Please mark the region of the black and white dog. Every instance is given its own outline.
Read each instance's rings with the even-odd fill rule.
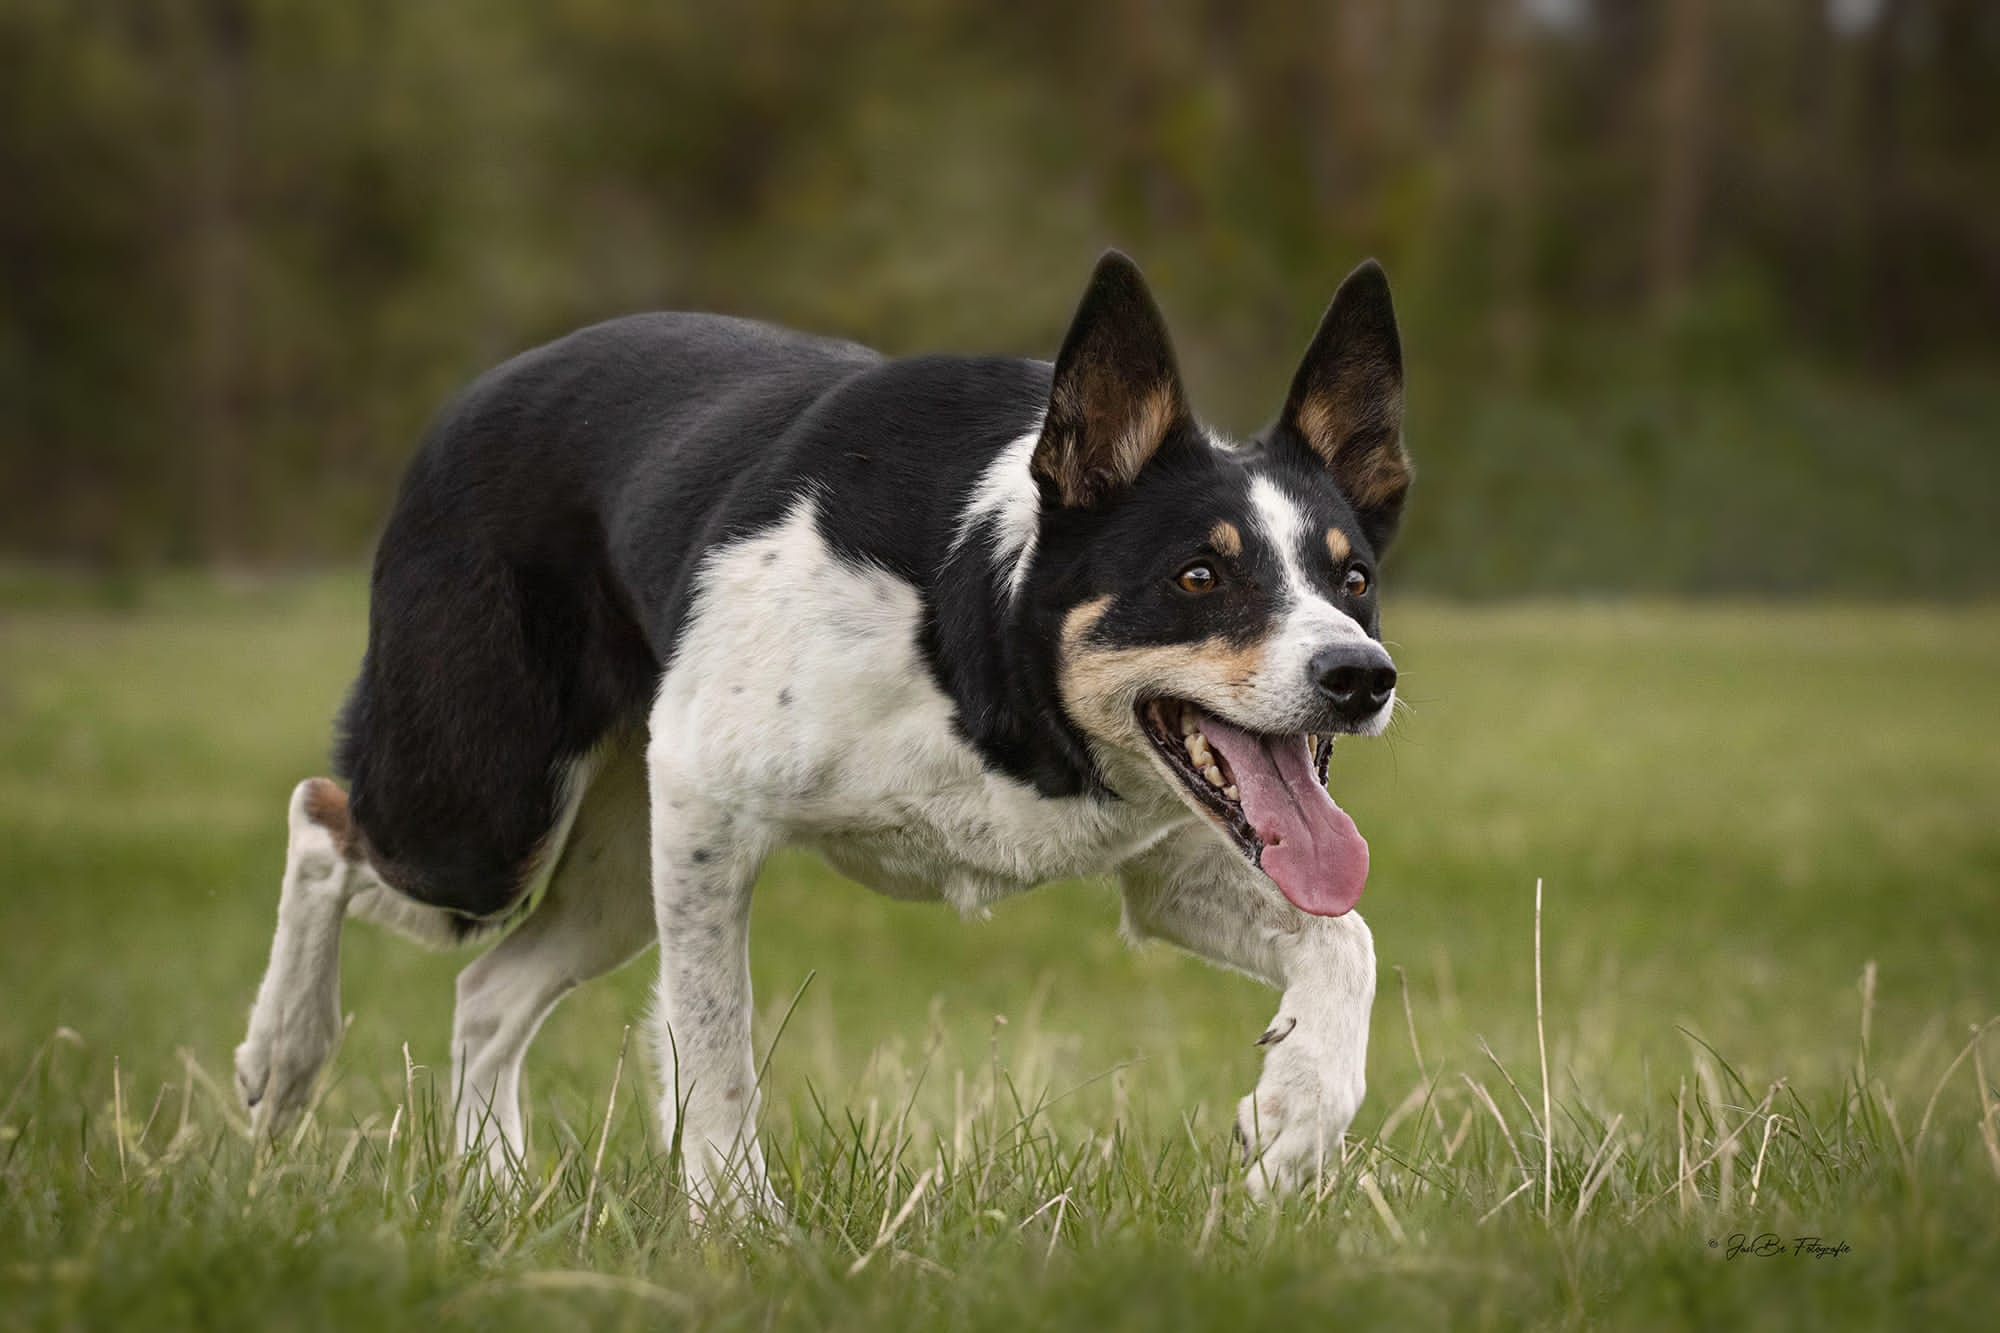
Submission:
[[[1379,641],[1376,564],[1397,525],[1411,475],[1401,440],[1402,362],[1388,284],[1372,262],[1344,281],[1312,342],[1276,424],[1244,443],[1222,439],[1191,416],[1161,317],[1133,263],[1113,252],[1098,264],[1056,361],[930,356],[888,360],[863,347],[714,315],[660,314],[612,320],[520,356],[479,379],[441,416],[412,465],[375,559],[368,648],[343,716],[335,763],[350,791],[318,778],[296,788],[275,941],[235,1070],[260,1132],[300,1109],[339,1032],[338,935],[348,911],[436,944],[514,928],[459,975],[453,1041],[460,1144],[503,1172],[523,1151],[519,1072],[535,1031],[567,990],[660,943],[656,1044],[666,1132],[680,1131],[690,1192],[699,1201],[770,1202],[757,1124],[747,933],[751,889],[766,853],[785,843],[814,847],[840,871],[894,897],[942,900],[965,913],[1057,877],[1116,874],[1128,936],[1161,938],[1283,989],[1257,1088],[1237,1109],[1255,1187],[1310,1178],[1330,1159],[1361,1100],[1375,969],[1371,936],[1354,908],[1368,871],[1368,846],[1323,786],[1334,734],[1381,732],[1392,713],[1396,672]]]

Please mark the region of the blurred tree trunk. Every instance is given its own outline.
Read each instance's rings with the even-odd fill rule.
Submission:
[[[1940,106],[1938,137],[1942,146],[1963,157],[1974,157],[1990,139],[2000,105],[1996,105],[1993,34],[2000,25],[1995,23],[1991,0],[1937,0],[1937,93]]]
[[[1458,142],[1468,94],[1474,84],[1485,38],[1486,8],[1479,0],[1435,0],[1428,47],[1422,70],[1423,85],[1419,92],[1426,137],[1435,144],[1448,145]]]
[[[1902,360],[1906,349],[1906,335],[1912,331],[1902,278],[1907,240],[1899,234],[1898,221],[1905,188],[1901,117],[1903,94],[1899,52],[1910,7],[1906,0],[1885,0],[1865,43],[1859,104],[1858,156],[1850,177],[1858,196],[1851,205],[1862,224],[1863,337],[1868,347],[1884,364]]]
[[[200,554],[210,562],[241,554],[243,497],[246,274],[246,240],[242,190],[250,20],[242,0],[207,0],[198,13],[196,33],[197,139],[190,201],[192,257],[191,307],[193,371],[191,387],[194,466],[191,470],[193,539]]]
[[[1709,0],[1678,0],[1666,7],[1667,23],[1659,75],[1659,170],[1649,256],[1650,290],[1656,317],[1665,315],[1686,291],[1695,263],[1705,171],[1705,118],[1703,111],[1709,36]]]
[[[1853,237],[1837,196],[1838,147],[1840,140],[1838,91],[1844,66],[1827,13],[1827,0],[1794,0],[1786,52],[1789,62],[1786,110],[1792,124],[1785,151],[1794,181],[1784,213],[1784,233],[1790,237],[1789,254],[1773,255],[1772,265],[1808,324],[1829,328],[1843,318],[1844,283],[1824,281],[1827,263],[1852,252]]]
[[[1167,42],[1183,15],[1169,0],[1122,0],[1115,29],[1126,45],[1108,75],[1119,84],[1115,102],[1119,131],[1120,173],[1147,226],[1159,234],[1190,225],[1197,209],[1191,190],[1177,168],[1170,141],[1175,124],[1171,115],[1180,91]]]
[[[1491,70],[1494,123],[1491,166],[1498,225],[1493,241],[1494,291],[1492,330],[1500,367],[1516,380],[1532,374],[1538,333],[1534,291],[1538,177],[1538,123],[1534,36],[1529,18],[1518,0],[1511,0],[1491,28]]]
[[[1349,0],[1330,11],[1327,33],[1330,50],[1304,52],[1303,69],[1310,79],[1311,103],[1323,118],[1321,131],[1309,140],[1315,199],[1322,214],[1352,218],[1372,201],[1382,162],[1383,119],[1379,109],[1386,94],[1380,86],[1386,43],[1387,17],[1379,0]]]

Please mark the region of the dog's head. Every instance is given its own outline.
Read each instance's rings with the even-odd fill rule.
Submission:
[[[1292,903],[1311,914],[1340,915],[1355,905],[1367,874],[1367,845],[1324,788],[1333,735],[1381,733],[1393,709],[1396,669],[1379,640],[1377,564],[1399,521],[1412,472],[1401,441],[1402,361],[1389,290],[1380,266],[1365,263],[1342,283],[1306,354],[1275,424],[1242,444],[1220,440],[1191,416],[1163,322],[1134,264],[1115,252],[1100,261],[1055,365],[1050,401],[1031,467],[1041,493],[1033,616],[1058,643],[1057,692],[1068,719],[1086,738],[1103,775],[1125,799],[1186,803],[1263,870]]]

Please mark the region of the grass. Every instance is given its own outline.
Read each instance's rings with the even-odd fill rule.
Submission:
[[[771,1046],[766,1142],[791,1221],[690,1227],[653,1128],[641,1020],[650,960],[576,994],[547,1026],[530,1059],[531,1189],[516,1197],[477,1186],[446,1151],[449,977],[462,962],[351,927],[343,971],[352,1025],[312,1121],[271,1153],[253,1153],[226,1084],[269,937],[289,784],[323,768],[324,726],[360,648],[362,590],[349,579],[230,586],[148,580],[100,606],[76,589],[13,578],[0,622],[0,1326],[25,1328],[1206,1327],[1985,1326],[2000,1288],[2000,1030],[1972,1031],[1998,1013],[2000,611],[1650,606],[1390,607],[1413,711],[1390,742],[1345,746],[1333,782],[1375,848],[1367,912],[1382,960],[1368,1104],[1322,1188],[1272,1209],[1249,1202],[1227,1145],[1228,1109],[1253,1084],[1271,993],[1161,949],[1127,950],[1103,885],[1055,885],[975,923],[853,889],[806,857],[778,857],[758,891],[753,952],[761,1050]],[[1769,1233],[1784,1252],[1728,1258],[1730,1237]],[[1803,1235],[1846,1250],[1823,1258],[1794,1252]]]

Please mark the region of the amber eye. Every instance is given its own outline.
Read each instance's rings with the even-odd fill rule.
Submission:
[[[1369,591],[1370,581],[1365,571],[1358,567],[1348,569],[1344,579],[1343,591],[1346,596],[1356,598],[1364,596]]]
[[[1197,594],[1209,592],[1216,586],[1217,578],[1212,568],[1204,563],[1197,562],[1184,568],[1176,577],[1177,585],[1186,592]]]

